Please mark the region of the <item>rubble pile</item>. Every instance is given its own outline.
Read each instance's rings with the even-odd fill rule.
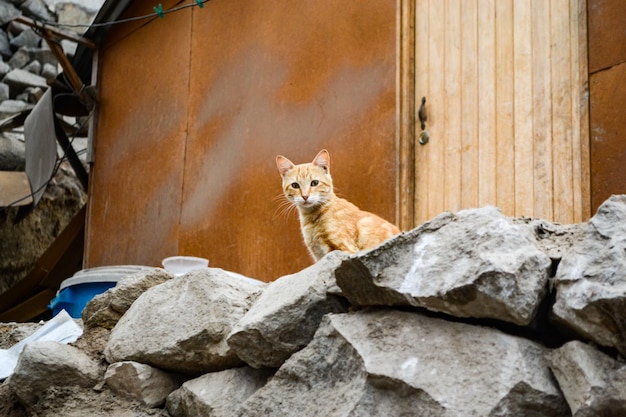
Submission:
[[[77,0],[67,0],[62,2],[57,0],[0,0],[0,120],[33,107],[59,72],[58,64],[48,45],[33,28],[13,20],[21,15],[38,21],[63,23],[68,25],[79,24],[88,24],[96,14],[99,6],[90,2],[84,2]],[[77,45],[64,39],[61,43],[66,54],[71,57]],[[82,32],[86,28],[76,28],[75,30]],[[67,32],[73,28],[64,28]]]
[[[509,218],[493,207],[445,213],[366,252],[353,255],[333,251],[311,267],[268,284],[256,284],[214,267],[175,277],[157,267],[124,278],[117,287],[95,297],[83,311],[84,335],[71,345],[36,341],[25,346],[14,372],[0,388],[0,416],[211,416],[456,416],[626,416],[626,309],[626,194],[608,199],[589,222],[575,225],[560,225],[537,219]],[[0,332],[16,332],[20,325],[4,324]]]

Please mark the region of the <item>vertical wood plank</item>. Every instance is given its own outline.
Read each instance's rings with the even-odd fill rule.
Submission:
[[[573,85],[574,89],[573,112],[578,118],[578,123],[574,125],[575,132],[574,136],[579,142],[577,148],[580,152],[574,156],[574,160],[578,165],[574,167],[575,178],[579,179],[581,183],[575,183],[575,187],[579,188],[580,192],[574,196],[574,202],[576,209],[574,213],[574,222],[583,222],[588,220],[591,216],[590,160],[590,127],[589,123],[588,68],[587,0],[575,0],[571,20],[572,30],[576,32],[572,48],[572,73],[575,78]]]
[[[550,2],[551,10],[550,16],[552,45],[551,52],[551,70],[553,85],[551,100],[553,105],[552,110],[553,153],[554,197],[555,210],[554,216],[557,221],[564,223],[573,223],[573,199],[572,194],[573,180],[572,164],[573,146],[571,111],[572,95],[570,52],[570,34],[569,30],[570,12],[563,12],[570,9],[570,0],[554,0]]]
[[[549,3],[543,0],[532,0],[532,42],[533,64],[532,70],[533,84],[533,108],[532,119],[533,123],[534,161],[534,216],[546,219],[553,219],[552,157],[551,100],[550,53],[551,38],[550,33],[550,10]]]
[[[461,91],[460,85],[461,75],[461,35],[460,2],[456,0],[446,0],[445,5],[445,52],[444,68],[445,74],[445,116],[444,120],[446,133],[445,138],[446,147],[445,152],[445,187],[444,206],[445,210],[456,211],[462,208],[461,199]]]
[[[445,2],[438,0],[429,0],[429,20],[432,24],[428,26],[429,34],[428,41],[429,68],[430,76],[428,101],[429,105],[429,130],[432,138],[426,147],[429,154],[428,158],[431,169],[428,176],[428,218],[444,211],[444,200],[445,188],[444,184],[445,156],[445,140],[447,132],[444,113],[445,107],[444,51],[445,15],[444,10]]]
[[[515,167],[514,144],[513,113],[513,76],[514,72],[513,63],[513,0],[497,0],[496,5],[496,112],[496,128],[497,142],[496,146],[498,171],[496,185],[497,198],[496,204],[506,215],[513,215],[515,211]]]
[[[495,58],[496,54],[495,11],[495,0],[486,0],[478,2],[478,72],[477,76],[478,92],[478,158],[478,205],[483,206],[488,204],[496,205],[496,174],[497,170],[496,159],[496,110],[495,106],[496,82],[496,66]]]
[[[396,199],[398,203],[396,207],[396,223],[401,230],[409,230],[415,227],[415,205],[417,201],[415,190],[415,175],[416,171],[415,148],[415,58],[415,0],[397,0],[397,35],[399,39],[397,45],[397,62],[396,91],[396,130],[398,149],[398,182],[396,190]]]
[[[415,39],[415,105],[416,135],[420,134],[421,130],[417,113],[423,96],[427,98],[427,110],[433,109],[436,104],[432,95],[430,69],[431,64],[429,47],[430,43],[430,9],[428,0],[416,0],[415,12],[415,28],[416,32]],[[416,156],[415,177],[416,184],[415,219],[417,225],[429,220],[429,198],[431,198],[429,174],[431,170],[431,157],[433,144],[421,145],[416,142],[415,147]],[[426,128],[432,132],[433,118],[437,119],[432,112],[428,112],[427,117]]]
[[[478,0],[464,0],[458,4],[462,4],[461,19],[461,108],[460,116],[461,132],[460,138],[461,142],[461,207],[478,207],[478,151],[479,150],[477,133],[478,129],[478,92],[477,88],[478,68],[478,43],[477,39],[478,13]]]
[[[515,216],[533,216],[533,196],[534,192],[533,169],[532,92],[532,52],[529,40],[532,31],[530,9],[530,0],[514,0],[514,113],[515,187]]]

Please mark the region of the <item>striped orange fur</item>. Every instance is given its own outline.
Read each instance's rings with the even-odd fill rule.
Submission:
[[[298,208],[302,232],[305,243],[315,261],[319,260],[330,251],[337,250],[353,253],[374,247],[400,232],[397,227],[376,215],[360,209],[348,201],[335,195],[330,170],[330,155],[326,149],[320,151],[311,163],[295,165],[288,159],[280,155],[275,158],[281,176],[284,194],[287,200]]]

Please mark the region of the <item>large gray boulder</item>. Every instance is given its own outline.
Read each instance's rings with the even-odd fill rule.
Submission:
[[[223,417],[233,417],[246,399],[266,383],[267,378],[272,374],[266,370],[259,370],[248,367],[242,367],[213,373],[209,373],[184,383],[181,388],[171,393],[167,399],[167,409],[173,417],[195,417],[200,416]]]
[[[559,265],[554,281],[556,292],[556,302],[553,308],[553,314],[556,321],[568,327],[586,338],[604,346],[616,347],[622,355],[626,354],[626,195],[613,196],[600,206],[596,214],[587,224],[587,229],[584,238],[576,243],[564,257]]]
[[[344,299],[327,292],[337,289],[334,274],[336,269],[348,255],[341,252],[331,252],[315,264],[295,274],[282,277],[272,283],[266,288],[243,318],[236,325],[226,341],[240,358],[255,368],[266,367],[278,368],[294,353],[304,347],[309,343],[318,327],[323,315],[327,313],[347,312],[347,304]]]
[[[102,374],[102,370],[98,363],[76,348],[72,346],[52,341],[35,341],[27,344],[22,351],[13,375],[9,379],[9,385],[24,404],[34,404],[50,389],[57,387],[74,386],[86,388],[91,388],[95,386]]]
[[[139,272],[128,276],[118,282],[116,286],[101,294],[96,295],[85,307],[82,313],[82,317],[85,328],[102,327],[108,329],[112,329],[137,298],[147,290],[152,287],[163,283],[174,277],[164,269],[156,268],[139,271]]]
[[[493,206],[455,213],[445,213],[409,232],[403,234],[364,254],[356,255],[342,265],[336,273],[337,283],[347,298],[355,305],[399,305],[416,306],[460,317],[489,318],[506,321],[519,325],[527,325],[532,321],[546,292],[551,260],[537,245],[533,232],[528,226],[514,223]]]
[[[236,323],[243,317],[258,294],[259,286],[235,278],[220,269],[210,268],[204,270],[195,271],[151,288],[139,296],[113,329],[104,353],[109,363],[131,360],[151,365],[166,370],[185,373],[198,374],[226,369],[243,364],[226,342],[226,338]]]
[[[619,362],[589,345],[578,341],[572,341],[553,351],[549,356],[550,366],[570,407],[573,417],[622,416],[626,415],[626,365]]]
[[[494,416],[561,417],[569,415],[569,410],[548,369],[544,356],[548,352],[541,345],[488,328],[445,321],[413,313],[388,310],[374,310],[348,314],[330,314],[325,317],[313,340],[307,347],[293,355],[267,384],[250,397],[237,416],[321,416],[330,417],[400,415],[438,417]]]

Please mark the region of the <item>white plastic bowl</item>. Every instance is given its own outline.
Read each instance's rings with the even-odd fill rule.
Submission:
[[[176,276],[180,276],[192,271],[207,268],[210,260],[204,258],[187,256],[172,256],[162,260],[162,264],[165,269],[169,272]]]

